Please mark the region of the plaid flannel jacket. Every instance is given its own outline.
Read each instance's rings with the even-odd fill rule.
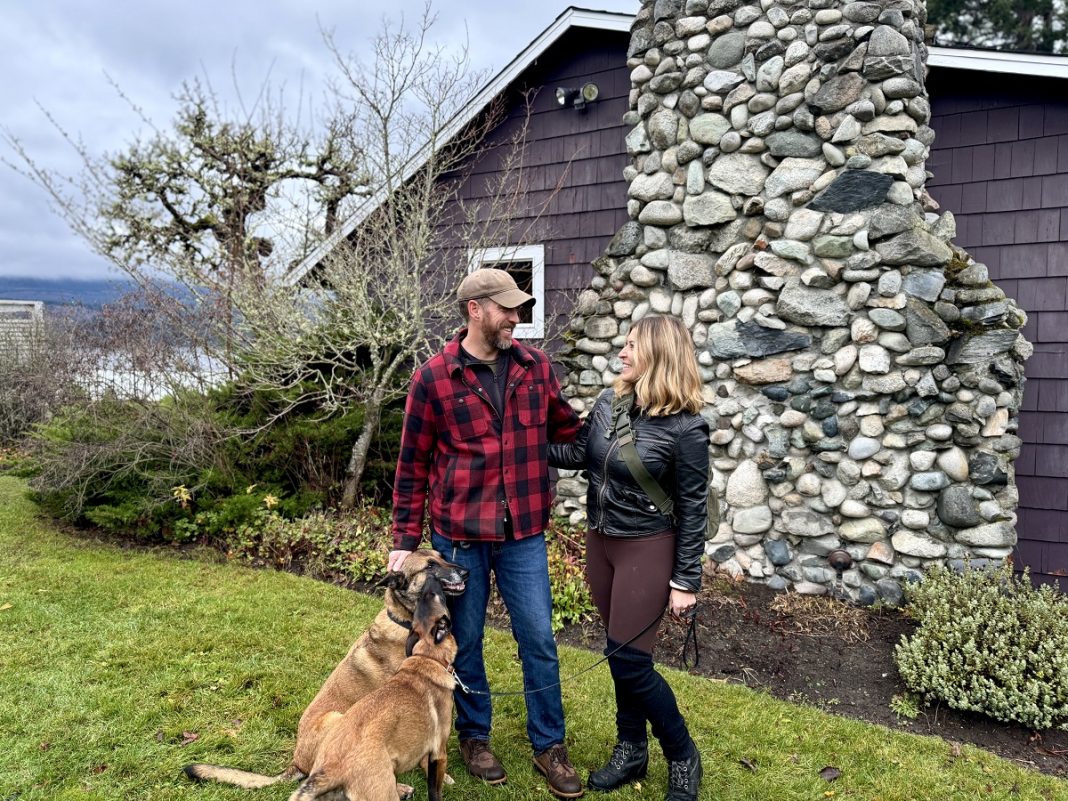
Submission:
[[[548,357],[542,351],[513,342],[500,435],[494,424],[495,412],[474,372],[461,363],[460,344],[466,333],[465,328],[439,353],[415,371],[408,394],[394,492],[393,533],[395,549],[411,550],[417,548],[422,538],[424,507],[428,504],[431,527],[439,534],[457,541],[504,541],[504,503],[517,540],[541,533],[547,526],[551,500],[547,460],[547,443],[572,441],[581,424],[562,394]]]

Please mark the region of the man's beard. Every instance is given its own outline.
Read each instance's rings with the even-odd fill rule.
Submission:
[[[493,328],[483,322],[482,331],[484,338],[494,346],[497,350],[502,351],[508,350],[512,344],[512,337],[502,335],[502,327]]]

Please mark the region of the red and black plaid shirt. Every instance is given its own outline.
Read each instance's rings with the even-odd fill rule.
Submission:
[[[393,532],[395,549],[414,550],[421,543],[425,504],[429,504],[430,524],[437,533],[457,541],[503,541],[506,506],[516,540],[540,533],[547,527],[551,500],[547,460],[547,442],[570,442],[579,430],[579,419],[564,398],[548,357],[541,351],[513,341],[501,425],[495,426],[496,413],[473,370],[461,361],[460,343],[466,334],[465,328],[439,353],[414,372],[408,395],[394,490]]]

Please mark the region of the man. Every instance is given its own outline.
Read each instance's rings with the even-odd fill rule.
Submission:
[[[459,649],[454,672],[475,693],[489,692],[482,649],[491,570],[508,610],[521,659],[527,711],[527,733],[534,750],[534,765],[547,779],[551,792],[564,799],[582,796],[582,784],[567,756],[556,644],[551,629],[551,599],[544,532],[551,506],[546,447],[549,441],[571,441],[579,429],[578,417],[566,402],[546,354],[512,340],[520,308],[535,301],[503,270],[485,268],[474,271],[463,280],[457,294],[467,327],[414,373],[408,396],[394,491],[393,550],[389,556],[389,568],[394,571],[421,542],[424,508],[428,503],[432,546],[470,571],[464,595],[450,600],[453,630]],[[503,784],[507,773],[489,747],[492,709],[489,695],[456,692],[457,727],[461,754],[469,772],[491,784]]]

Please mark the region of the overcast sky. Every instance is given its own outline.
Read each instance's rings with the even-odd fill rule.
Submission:
[[[333,69],[319,29],[332,29],[340,48],[358,51],[380,27],[384,16],[419,18],[423,0],[109,0],[1,0],[0,15],[0,125],[23,142],[27,150],[44,165],[71,174],[80,163],[42,112],[42,107],[70,132],[80,136],[93,153],[118,152],[145,126],[111,86],[108,76],[162,128],[170,122],[176,109],[172,97],[184,80],[206,76],[223,95],[231,92],[233,73],[246,96],[255,92],[269,72],[273,84],[285,82],[288,96],[319,98]],[[5,276],[76,278],[119,277],[113,268],[90,252],[52,211],[42,191],[5,165],[0,165],[0,297]],[[443,43],[469,41],[473,67],[498,70],[506,65],[569,5],[568,0],[437,0],[434,38]],[[636,13],[640,0],[572,0],[576,6]],[[13,157],[6,145],[0,145],[5,160]]]

